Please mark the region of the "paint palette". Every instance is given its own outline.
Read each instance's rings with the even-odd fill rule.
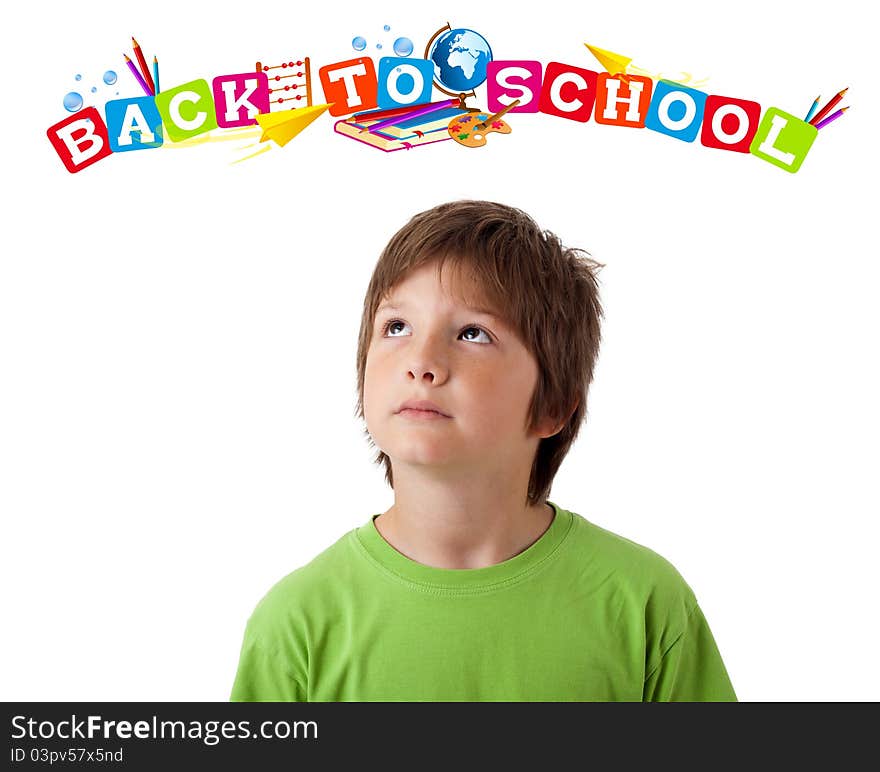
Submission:
[[[505,121],[498,119],[488,122],[488,118],[493,117],[483,113],[476,113],[454,119],[449,123],[448,130],[450,137],[460,144],[469,147],[479,147],[486,144],[488,134],[495,132],[502,134],[509,134],[513,131]]]

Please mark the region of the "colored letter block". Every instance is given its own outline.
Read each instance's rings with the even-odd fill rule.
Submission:
[[[380,108],[387,109],[422,103],[430,102],[433,87],[434,63],[423,59],[411,59],[403,57],[382,57],[379,63],[377,104]]]
[[[204,79],[198,79],[166,91],[161,91],[155,98],[156,106],[160,114],[169,138],[173,141],[178,141],[202,134],[217,128],[215,109],[209,84]]]
[[[361,57],[324,66],[318,70],[326,102],[331,104],[329,111],[332,116],[346,115],[356,111],[362,111],[377,107],[377,96],[378,84],[374,65],[370,57]]]
[[[215,77],[212,82],[212,90],[218,127],[228,128],[255,125],[257,113],[268,113],[270,109],[270,98],[268,77],[264,71],[226,75]]]
[[[760,158],[791,173],[798,170],[810,149],[817,134],[817,129],[808,123],[775,107],[770,107],[765,114],[750,145],[750,152]]]
[[[163,144],[161,117],[155,105],[154,97],[146,96],[106,102],[105,108],[109,140],[112,151],[119,152],[155,148]]]
[[[105,123],[97,109],[90,106],[46,129],[48,138],[69,172],[75,173],[112,154]]]
[[[653,81],[647,77],[632,75],[612,75],[606,72],[598,74],[596,86],[595,122],[603,124],[640,128],[645,126],[645,119],[650,105]]]
[[[701,142],[704,146],[743,153],[748,153],[750,144],[757,130],[760,118],[761,108],[757,102],[715,95],[709,95],[706,101],[701,136]]]
[[[704,92],[675,83],[661,80],[657,83],[645,122],[645,128],[688,142],[693,142],[699,132],[705,107],[707,96]]]
[[[540,100],[540,112],[582,122],[589,120],[595,100],[597,72],[551,61],[545,71]]]
[[[502,110],[518,98],[521,102],[509,112],[536,113],[539,109],[539,98],[542,76],[542,65],[539,61],[523,60],[493,61],[487,63],[487,99],[489,111],[493,113]]]

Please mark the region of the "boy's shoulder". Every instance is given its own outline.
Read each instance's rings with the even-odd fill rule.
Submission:
[[[669,603],[682,603],[690,610],[697,602],[693,591],[676,567],[667,558],[645,545],[602,527],[572,511],[574,525],[572,537],[576,540],[571,552],[573,559],[583,566],[590,566],[592,570],[606,572],[622,590],[642,597],[646,603],[652,600]]]
[[[319,601],[328,586],[328,579],[333,578],[338,582],[347,579],[352,569],[348,541],[352,535],[350,530],[306,563],[292,571],[276,582],[265,594],[258,603],[252,615],[252,620],[257,621],[261,618],[277,618],[278,614],[289,613],[292,607],[291,603],[298,599]]]

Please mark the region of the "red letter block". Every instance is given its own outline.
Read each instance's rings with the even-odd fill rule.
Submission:
[[[47,131],[47,136],[69,172],[75,173],[112,154],[108,138],[107,128],[100,114],[95,107],[90,106],[52,126]]]
[[[704,146],[749,154],[752,140],[757,131],[760,120],[761,108],[757,102],[715,95],[709,95],[706,102],[704,118],[701,131],[701,142]]]
[[[597,72],[555,62],[550,62],[546,68],[540,100],[540,108],[541,112],[581,122],[585,122],[589,120],[596,97]]]

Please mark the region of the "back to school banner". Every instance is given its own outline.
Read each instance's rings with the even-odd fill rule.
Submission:
[[[821,134],[848,109],[845,87],[828,100],[817,97],[805,105],[801,94],[785,94],[783,80],[778,103],[762,105],[745,94],[714,94],[706,83],[685,72],[674,78],[652,73],[626,55],[583,41],[566,41],[567,52],[575,45],[584,52],[581,61],[541,61],[517,57],[488,31],[447,24],[426,36],[421,57],[410,37],[395,37],[391,55],[366,55],[367,40],[355,36],[346,55],[335,61],[316,62],[306,54],[275,62],[257,61],[240,72],[194,73],[184,82],[165,83],[161,70],[166,60],[131,38],[131,56],[124,54],[124,68],[106,70],[101,80],[108,100],[86,106],[81,92],[72,90],[61,101],[70,114],[47,128],[48,139],[66,169],[73,174],[120,153],[155,150],[169,143],[181,147],[232,138],[246,141],[243,161],[286,146],[304,131],[333,131],[341,141],[358,141],[367,152],[423,151],[448,153],[489,147],[497,141],[515,142],[516,125],[533,120],[544,122],[551,142],[554,121],[593,122],[622,130],[646,130],[698,146],[693,152],[727,152],[758,159],[792,174],[800,170]],[[162,41],[149,41],[158,50]]]

